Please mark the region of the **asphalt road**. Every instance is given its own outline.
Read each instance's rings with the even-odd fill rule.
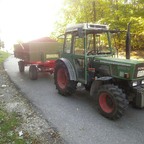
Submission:
[[[112,121],[107,119],[103,117],[96,111],[95,106],[95,102],[89,98],[89,94],[84,90],[78,88],[77,92],[71,97],[66,97],[60,96],[55,88],[54,82],[53,80],[53,76],[46,74],[40,74],[38,81],[33,81],[29,79],[28,74],[28,67],[23,74],[19,73],[17,64],[18,60],[11,56],[4,64],[6,70],[11,78],[25,94],[28,99],[40,110],[45,118],[55,127],[56,127],[62,137],[70,144],[144,144],[144,109],[141,110],[132,108],[130,104],[125,114],[120,120],[116,121]]]

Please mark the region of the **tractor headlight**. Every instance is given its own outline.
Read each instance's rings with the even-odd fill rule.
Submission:
[[[133,83],[132,81],[132,85],[133,87],[138,85],[138,83],[139,82],[135,81]]]
[[[143,81],[142,79],[141,84],[144,84],[144,80]]]

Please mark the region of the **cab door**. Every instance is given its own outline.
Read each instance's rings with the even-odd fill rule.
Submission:
[[[85,68],[84,51],[84,39],[79,37],[76,32],[71,32],[73,33],[67,33],[65,36],[65,40],[63,48],[63,54],[61,56],[64,58],[68,59],[72,64],[74,68],[76,73],[77,79],[80,82],[85,83]]]
[[[77,76],[79,82],[85,83],[85,64],[84,49],[84,38],[79,37],[77,34],[74,34],[73,37],[73,52],[72,50],[73,56],[72,54],[73,61]]]

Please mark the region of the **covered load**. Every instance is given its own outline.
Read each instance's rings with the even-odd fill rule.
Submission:
[[[48,60],[57,60],[55,59],[59,58],[60,53],[62,50],[62,44],[57,42],[57,41],[54,40],[47,37],[45,37],[40,39],[39,39],[27,42],[28,43],[23,43],[15,44],[14,47],[14,55],[15,57],[31,63],[31,62],[35,62],[39,61],[44,62]]]

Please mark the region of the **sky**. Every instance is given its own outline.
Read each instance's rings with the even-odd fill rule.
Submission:
[[[3,39],[9,44],[13,43],[18,40],[26,41],[31,40],[45,36],[49,36],[51,32],[52,32],[54,28],[53,27],[54,23],[59,20],[58,14],[60,13],[60,10],[63,6],[63,1],[65,0],[0,0],[0,35],[1,39]]]

